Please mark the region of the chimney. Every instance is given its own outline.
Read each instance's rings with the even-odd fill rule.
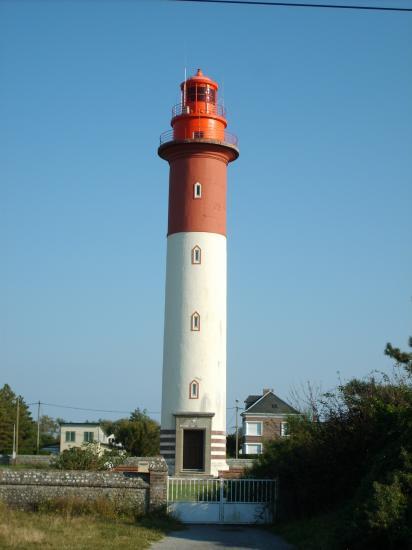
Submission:
[[[273,389],[269,388],[263,388],[263,395],[265,395],[270,392],[273,392]]]

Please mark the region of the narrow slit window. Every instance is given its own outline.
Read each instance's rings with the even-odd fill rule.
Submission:
[[[194,312],[191,317],[191,330],[194,331],[200,331],[200,315],[196,312]]]
[[[197,181],[194,185],[194,198],[197,199],[201,198],[202,194],[202,187],[200,183],[198,182]]]
[[[192,250],[192,264],[201,264],[201,251],[200,247],[196,245]]]
[[[189,394],[189,398],[192,399],[198,399],[199,397],[199,384],[196,380],[192,380],[190,384]]]

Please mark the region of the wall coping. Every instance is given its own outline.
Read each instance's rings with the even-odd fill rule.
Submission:
[[[133,477],[126,477],[122,474],[107,472],[96,472],[73,470],[52,471],[50,470],[9,470],[5,469],[0,471],[0,486],[9,485],[21,485],[66,486],[91,487],[126,488],[136,489],[139,488],[146,488],[150,485],[141,478]]]

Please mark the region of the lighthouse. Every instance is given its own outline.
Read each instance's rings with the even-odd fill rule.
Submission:
[[[167,246],[165,312],[162,390],[160,452],[167,462],[170,476],[217,476],[219,471],[228,469],[226,461],[226,368],[227,262],[226,215],[227,165],[239,156],[236,137],[228,133],[225,109],[218,101],[218,84],[199,71],[181,84],[181,102],[172,108],[171,130],[161,135],[158,153],[161,158],[168,161],[170,167]]]

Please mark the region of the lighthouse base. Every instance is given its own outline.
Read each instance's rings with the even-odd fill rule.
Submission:
[[[175,434],[171,434],[172,430],[165,430],[168,434],[168,438],[175,440],[174,453],[171,455],[172,448],[169,444],[163,454],[168,465],[169,475],[181,477],[217,477],[219,472],[229,469],[226,460],[226,437],[224,431],[212,431],[212,424],[214,413],[204,413],[183,412],[174,414],[176,424],[175,429]]]
[[[219,472],[225,471],[229,470],[229,467],[226,461],[227,460],[212,460],[211,465],[211,475],[214,477],[219,477]]]

